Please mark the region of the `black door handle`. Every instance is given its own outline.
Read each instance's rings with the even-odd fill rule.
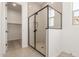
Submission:
[[[36,32],[38,30],[36,29],[33,31]]]

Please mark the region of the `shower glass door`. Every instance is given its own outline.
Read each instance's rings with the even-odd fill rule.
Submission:
[[[46,33],[47,21],[47,8],[44,9],[37,13],[36,18],[36,30],[37,28],[36,35],[36,49],[43,54],[46,55]]]
[[[34,42],[35,44],[34,39],[34,15],[30,17],[29,20],[29,45],[33,47],[34,47]]]
[[[48,29],[62,29],[62,16],[61,12],[60,12],[48,5],[39,10],[35,13],[33,15],[29,16],[29,27],[28,25],[29,29],[29,34],[28,32],[29,36],[29,40],[27,41],[29,41],[29,45],[37,51],[44,56],[48,56],[48,40],[49,42],[48,37],[46,37],[48,34]]]

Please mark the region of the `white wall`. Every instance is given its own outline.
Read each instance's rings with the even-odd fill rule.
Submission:
[[[62,35],[63,39],[62,37],[63,41],[63,44],[62,42],[63,48],[62,46],[63,51],[65,51],[71,53],[75,56],[79,56],[79,46],[78,48],[79,44],[79,25],[72,25],[72,3],[63,3],[63,35],[62,33],[63,37]]]
[[[62,38],[61,39],[62,31],[61,29],[60,29],[50,29],[48,30],[49,32],[48,38],[49,36],[48,40],[49,38],[48,43],[48,56],[51,57],[55,57],[59,55],[61,51],[61,44]]]
[[[2,22],[1,24],[2,18],[2,3],[0,3],[0,49],[1,53],[0,51],[0,56],[2,56],[2,47],[3,49],[2,44],[2,37],[1,34],[2,36],[1,32],[2,34],[1,26]]]
[[[0,56],[4,54],[6,50],[6,45],[5,44],[7,43],[6,36],[6,31],[5,33],[6,29],[6,25],[5,27],[6,23],[5,16],[6,15],[5,12],[5,3],[1,2],[0,4],[0,8],[1,16],[0,14],[1,19],[0,17],[1,25],[0,23],[1,27],[0,30],[1,28],[1,34],[0,32],[1,36],[0,38],[1,44],[0,43],[1,47],[0,45],[1,53],[0,51],[1,55]]]
[[[28,12],[27,8],[27,4],[28,3],[24,2],[22,4],[21,2],[22,8],[22,48],[28,47],[28,17],[27,12]]]

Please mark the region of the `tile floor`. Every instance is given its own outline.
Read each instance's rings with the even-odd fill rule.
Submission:
[[[30,47],[26,48],[21,48],[20,42],[17,40],[13,41],[9,41],[8,44],[8,48],[6,54],[5,53],[4,57],[44,57],[42,55],[35,50]]]

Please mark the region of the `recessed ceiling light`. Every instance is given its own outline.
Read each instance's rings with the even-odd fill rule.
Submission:
[[[12,4],[15,8],[16,4],[15,3]]]

